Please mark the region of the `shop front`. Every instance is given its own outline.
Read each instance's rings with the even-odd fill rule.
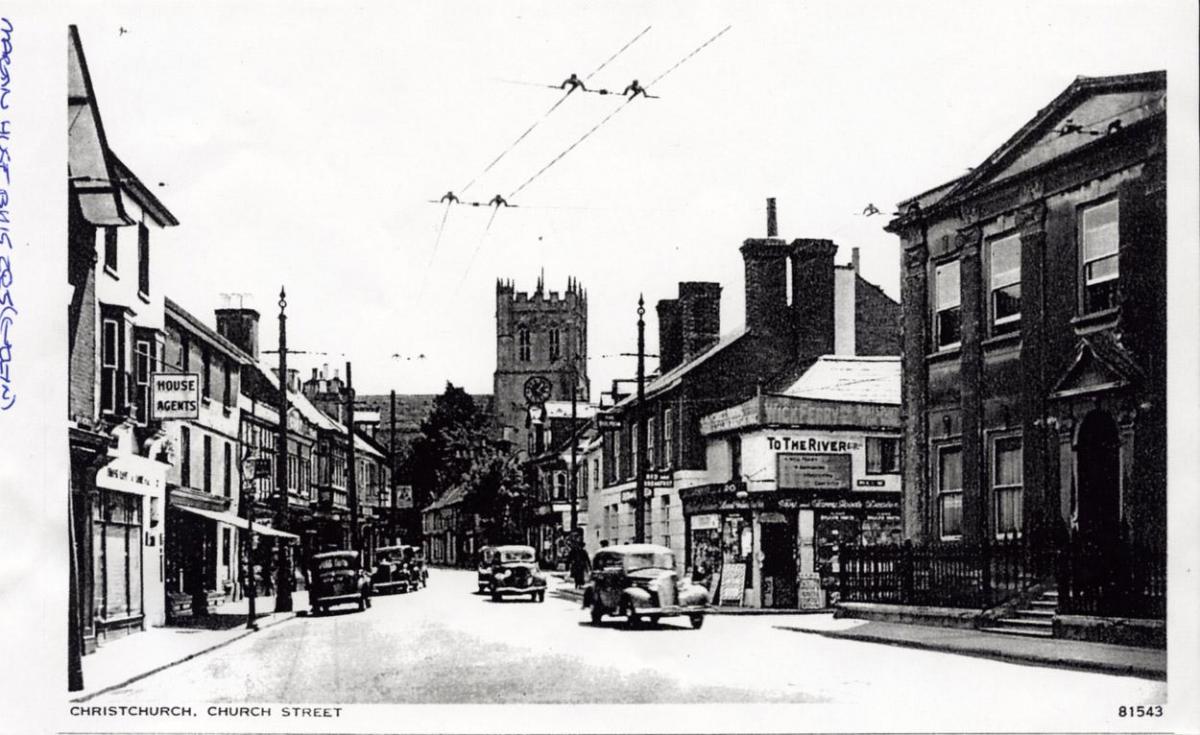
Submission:
[[[709,586],[713,605],[795,609],[820,609],[837,602],[839,551],[847,545],[900,543],[899,498],[890,493],[857,493],[848,497],[824,497],[811,491],[788,490],[749,494],[736,482],[690,488],[680,492],[687,531],[687,566],[693,577]]]

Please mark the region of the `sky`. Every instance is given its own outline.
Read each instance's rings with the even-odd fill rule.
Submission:
[[[82,9],[77,21],[110,145],[182,222],[154,242],[155,274],[165,293],[211,325],[215,307],[241,302],[262,312],[261,344],[275,346],[278,289],[287,287],[289,345],[303,377],[322,362],[338,368],[351,359],[358,392],[438,393],[448,380],[473,392],[491,393],[495,354],[495,281],[501,277],[530,292],[544,270],[547,290],[564,290],[569,276],[588,289],[592,393],[635,371],[633,359],[611,355],[635,348],[638,294],[647,299],[647,345],[658,345],[653,305],[686,280],[719,281],[723,332],[741,326],[744,312],[741,242],[765,235],[765,198],[777,198],[780,236],[831,238],[839,245],[838,263],[859,247],[862,275],[898,299],[899,240],[882,229],[889,217],[860,214],[869,203],[890,214],[898,201],[951,179],[979,163],[1075,78],[1167,68],[1185,35],[1168,32],[1182,3],[1109,1],[1039,3],[465,3],[347,4],[110,6]],[[649,26],[650,30],[588,80],[588,85],[620,90],[634,77],[647,84],[727,26],[729,30],[649,88],[657,98],[632,101],[532,182],[526,181],[622,104],[616,96],[574,94],[543,119],[562,94],[549,87],[574,72],[585,78]],[[462,198],[486,201],[499,192],[519,207],[496,212],[429,202],[473,182]],[[483,168],[539,118],[540,124],[489,172]]]

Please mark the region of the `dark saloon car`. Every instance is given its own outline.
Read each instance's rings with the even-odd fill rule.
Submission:
[[[392,591],[406,592],[415,587],[417,583],[413,581],[409,563],[405,558],[404,550],[412,548],[404,546],[384,546],[376,549],[376,565],[371,577],[371,586],[372,592],[381,593]]]
[[[529,594],[533,600],[540,602],[544,600],[547,584],[546,578],[538,571],[534,549],[528,546],[507,545],[493,548],[489,590],[493,601],[499,601],[503,596],[522,595]]]
[[[492,581],[492,569],[493,559],[495,552],[495,547],[489,546],[485,546],[480,549],[479,556],[479,561],[477,567],[477,583],[479,593],[485,593],[490,589]]]
[[[370,578],[361,567],[359,553],[346,550],[314,554],[311,560],[312,580],[308,590],[311,609],[314,614],[321,613],[335,605],[346,604],[357,604],[360,612],[370,605]]]
[[[604,615],[625,616],[629,627],[637,626],[644,618],[655,624],[662,617],[687,615],[694,629],[702,626],[708,604],[708,591],[703,587],[680,579],[675,569],[674,553],[667,547],[649,544],[633,544],[602,549],[594,556],[590,580],[584,592],[584,608],[590,607],[592,624],[599,624]]]

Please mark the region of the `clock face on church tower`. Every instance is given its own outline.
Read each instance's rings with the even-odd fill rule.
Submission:
[[[524,387],[524,395],[528,403],[533,404],[539,404],[543,403],[551,397],[552,384],[550,380],[543,376],[533,376],[526,381]]]

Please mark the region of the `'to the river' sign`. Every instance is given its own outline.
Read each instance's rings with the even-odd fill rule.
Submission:
[[[151,395],[152,417],[159,420],[168,419],[194,419],[199,417],[200,383],[199,375],[195,373],[153,373],[151,377]]]

